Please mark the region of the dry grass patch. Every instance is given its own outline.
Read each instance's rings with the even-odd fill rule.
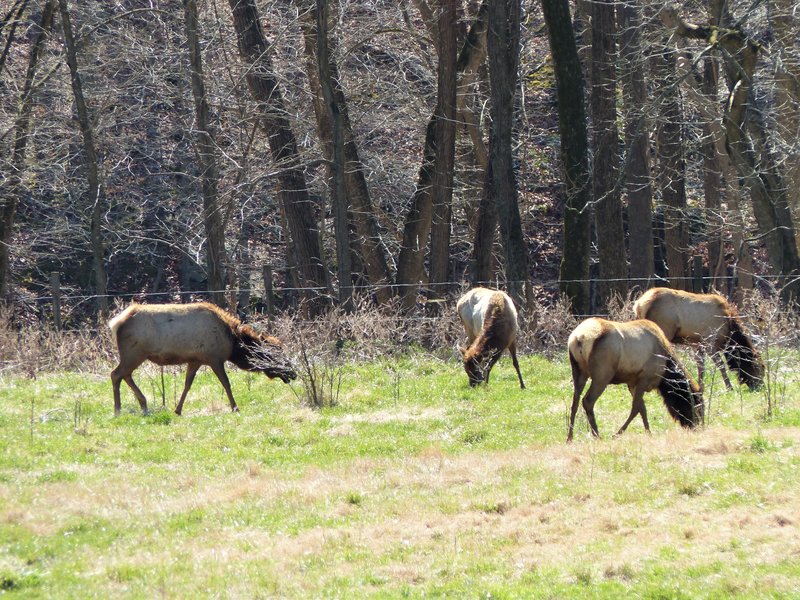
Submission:
[[[252,461],[230,476],[202,477],[186,474],[146,484],[130,484],[131,472],[112,481],[52,483],[42,487],[24,505],[7,505],[0,518],[44,536],[56,535],[75,520],[148,524],[146,534],[116,543],[110,553],[89,550],[85,557],[110,578],[127,568],[168,570],[189,559],[197,575],[223,568],[239,574],[255,568],[275,574],[278,595],[314,594],[325,577],[357,578],[366,571],[392,585],[433,586],[440,577],[458,577],[482,560],[505,566],[492,577],[520,579],[544,569],[558,574],[560,585],[586,585],[610,580],[630,585],[668,553],[671,570],[688,571],[718,561],[757,568],[800,555],[800,491],[765,492],[763,505],[719,507],[719,493],[732,485],[721,480],[695,496],[664,488],[658,474],[629,470],[626,460],[658,470],[671,464],[691,474],[722,470],[728,458],[749,452],[749,433],[715,428],[693,434],[673,429],[662,435],[633,434],[617,439],[548,445],[535,444],[510,450],[449,454],[435,444],[402,459],[360,459],[332,468],[308,467],[294,477]],[[797,456],[800,429],[763,430],[760,434],[789,459]],[[615,502],[616,489],[630,484],[646,493],[632,501]],[[172,531],[167,523],[174,519],[189,519],[190,529]],[[776,576],[772,585],[781,591],[793,582]],[[388,411],[374,418],[379,423],[400,415]],[[417,418],[438,418],[438,411],[421,411]],[[228,515],[245,510],[245,525]],[[291,521],[269,520],[271,515],[288,514]],[[191,527],[191,514],[201,518],[203,526]],[[749,590],[747,582],[732,582],[736,589]]]
[[[358,423],[381,424],[396,422],[403,423],[425,420],[431,420],[440,419],[445,416],[445,410],[440,408],[428,408],[417,410],[407,409],[391,409],[377,410],[366,413],[355,413],[339,416],[331,420],[335,423]]]

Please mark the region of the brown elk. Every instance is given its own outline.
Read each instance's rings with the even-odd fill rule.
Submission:
[[[622,434],[635,416],[640,413],[646,431],[650,431],[643,397],[645,392],[657,389],[672,417],[685,427],[692,428],[698,424],[703,412],[703,401],[699,389],[676,358],[669,343],[658,326],[647,320],[639,320],[623,323],[597,318],[590,318],[581,322],[569,336],[568,346],[574,390],[571,408],[567,441],[572,441],[574,423],[581,393],[590,378],[592,383],[582,401],[593,436],[600,437],[593,411],[594,404],[609,384],[626,384],[632,396],[632,407],[628,418],[616,434]]]
[[[468,338],[468,347],[461,349],[465,371],[468,375],[470,385],[474,386],[483,381],[488,383],[490,371],[505,349],[509,350],[519,379],[520,387],[525,388],[516,353],[516,342],[518,330],[517,311],[510,297],[501,291],[478,287],[464,294],[457,303],[457,311]]]
[[[185,399],[200,366],[207,365],[212,369],[224,388],[233,411],[238,411],[224,366],[226,360],[244,370],[264,373],[271,378],[277,377],[287,383],[296,378],[296,374],[285,355],[279,339],[258,332],[215,305],[207,303],[190,304],[132,304],[108,322],[119,353],[119,364],[111,373],[114,397],[114,411],[117,416],[121,410],[120,385],[123,379],[135,395],[144,414],[148,411],[146,398],[132,378],[132,372],[146,360],[162,365],[187,364],[185,384],[175,412],[180,416]]]
[[[652,320],[662,329],[667,339],[674,343],[684,343],[696,346],[698,350],[697,357],[698,379],[702,389],[704,367],[703,362],[704,346],[710,347],[713,359],[720,369],[726,387],[730,390],[731,386],[720,357],[720,353],[724,356],[730,368],[737,372],[739,380],[751,389],[756,389],[763,384],[764,365],[750,338],[746,333],[735,308],[722,296],[715,294],[697,294],[666,288],[653,288],[641,295],[634,305],[636,318]]]

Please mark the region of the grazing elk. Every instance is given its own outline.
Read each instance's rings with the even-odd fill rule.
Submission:
[[[478,287],[464,294],[457,303],[457,311],[468,338],[468,347],[460,349],[462,354],[464,367],[468,376],[470,385],[474,386],[483,381],[488,383],[490,371],[505,349],[509,350],[518,376],[521,389],[525,388],[516,353],[516,341],[518,329],[517,312],[512,300],[507,294],[501,291]]]
[[[632,396],[632,408],[629,416],[616,435],[623,433],[635,416],[640,413],[646,431],[650,431],[643,397],[645,392],[657,389],[672,417],[685,427],[693,428],[699,423],[703,413],[703,402],[701,393],[674,355],[671,346],[658,326],[647,320],[639,320],[623,323],[597,318],[590,318],[581,322],[569,336],[568,347],[574,390],[571,408],[567,441],[572,441],[574,423],[581,392],[590,378],[592,383],[582,401],[593,436],[600,437],[593,410],[597,400],[609,384],[626,384]]]
[[[114,411],[117,416],[121,409],[120,384],[123,379],[137,398],[143,412],[148,413],[146,398],[132,378],[132,372],[146,360],[162,365],[187,364],[185,384],[175,412],[180,416],[185,399],[200,366],[209,365],[224,388],[233,411],[238,411],[224,366],[226,360],[245,370],[264,373],[271,378],[277,377],[287,383],[296,378],[296,374],[283,352],[281,343],[278,339],[258,332],[215,305],[208,303],[190,304],[132,304],[108,322],[119,353],[119,364],[111,373],[114,397]]]
[[[666,288],[653,288],[641,295],[633,306],[637,318],[651,320],[661,327],[667,339],[674,343],[686,343],[697,347],[698,379],[702,390],[704,366],[704,346],[710,347],[712,358],[720,369],[726,387],[730,389],[731,385],[719,355],[723,354],[730,368],[737,372],[740,383],[746,384],[751,390],[759,388],[763,384],[764,365],[750,338],[745,332],[735,308],[722,296],[715,294],[697,294]]]

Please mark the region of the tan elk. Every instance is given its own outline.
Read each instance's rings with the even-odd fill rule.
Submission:
[[[758,389],[764,382],[764,365],[750,338],[746,332],[734,306],[719,294],[698,294],[666,288],[653,288],[642,294],[634,305],[636,318],[652,320],[662,329],[667,339],[674,343],[685,343],[697,347],[698,380],[702,389],[704,366],[704,347],[709,347],[714,361],[720,369],[726,387],[730,390],[731,386],[720,357],[721,353],[731,369],[737,372],[739,380],[751,389]]]
[[[121,411],[120,384],[124,380],[135,395],[144,414],[148,411],[146,398],[132,378],[132,372],[146,360],[159,365],[187,364],[184,389],[174,412],[179,415],[199,367],[205,365],[210,367],[222,384],[233,411],[238,411],[224,366],[227,360],[244,370],[264,373],[271,378],[277,377],[287,383],[296,378],[296,374],[284,353],[281,342],[276,338],[258,332],[215,305],[208,303],[190,304],[133,304],[111,319],[109,324],[119,352],[119,364],[111,373],[114,398],[114,411],[117,416]]]
[[[518,330],[517,311],[510,297],[502,291],[478,287],[464,294],[457,303],[457,311],[467,336],[468,347],[461,349],[464,367],[469,379],[470,386],[474,386],[485,380],[488,384],[490,371],[500,357],[504,350],[508,349],[522,389],[525,388],[516,353],[516,342]]]
[[[644,401],[644,393],[656,389],[662,397],[670,415],[684,427],[693,428],[699,423],[703,413],[703,403],[700,391],[675,356],[670,345],[660,328],[651,321],[641,320],[621,323],[598,318],[590,318],[581,322],[568,337],[568,349],[574,389],[570,414],[567,442],[572,440],[574,424],[580,396],[588,380],[592,382],[582,401],[593,436],[599,437],[593,406],[609,384],[626,384],[632,396],[632,406],[629,416],[616,434],[622,434],[635,416],[640,413],[646,431],[650,432]]]

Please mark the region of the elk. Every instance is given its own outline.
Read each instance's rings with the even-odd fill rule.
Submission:
[[[685,427],[694,428],[699,422],[703,413],[702,395],[674,354],[670,345],[660,328],[651,321],[639,320],[623,323],[597,318],[588,318],[580,323],[569,336],[568,347],[574,390],[571,408],[567,441],[572,441],[574,423],[581,393],[590,378],[592,383],[582,401],[593,436],[599,437],[593,408],[595,403],[609,384],[626,384],[632,396],[632,406],[629,416],[617,433],[622,434],[637,414],[641,415],[645,430],[650,432],[643,396],[645,392],[657,389],[672,417]]]
[[[518,329],[517,311],[510,297],[502,291],[478,287],[464,294],[457,303],[457,312],[466,332],[468,348],[460,348],[465,370],[468,376],[470,386],[474,386],[485,380],[488,384],[490,371],[505,349],[509,350],[513,364],[518,376],[521,390],[525,388],[516,353],[516,341]]]
[[[120,384],[124,380],[138,400],[143,413],[148,413],[146,398],[132,378],[132,372],[146,360],[159,365],[187,364],[184,388],[174,413],[180,415],[188,392],[200,366],[208,365],[222,384],[233,412],[238,412],[224,364],[228,360],[245,371],[262,372],[271,378],[277,377],[286,383],[296,378],[296,373],[284,354],[281,342],[277,338],[260,333],[215,305],[208,303],[190,304],[132,304],[110,320],[109,325],[119,353],[119,365],[111,372],[114,400],[114,414],[119,415],[121,409]]]
[[[642,294],[633,306],[637,319],[647,319],[656,323],[671,342],[690,344],[697,347],[698,380],[702,390],[704,366],[704,345],[711,348],[712,358],[720,369],[726,388],[732,389],[720,357],[720,353],[724,356],[730,368],[737,372],[739,381],[747,385],[751,390],[759,388],[763,384],[764,365],[750,338],[745,331],[735,308],[723,297],[717,294],[698,294],[667,288],[653,288]]]

